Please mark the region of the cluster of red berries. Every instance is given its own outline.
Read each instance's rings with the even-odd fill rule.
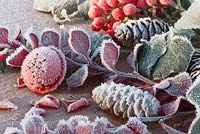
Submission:
[[[168,5],[173,1],[171,0],[91,0],[90,7],[88,14],[91,19],[93,19],[92,26],[92,30],[94,31],[98,31],[103,30],[109,32],[110,35],[114,34],[113,31],[126,17],[130,17],[136,15],[136,14],[140,14],[143,8],[154,6],[163,7]]]

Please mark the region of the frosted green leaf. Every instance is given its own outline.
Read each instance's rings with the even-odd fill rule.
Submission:
[[[138,64],[139,64],[139,72],[143,75],[147,77],[149,77],[150,73],[150,72],[152,68],[156,63],[160,57],[161,57],[164,53],[165,55],[166,49],[167,51],[166,46],[163,41],[164,40],[163,36],[158,36],[162,38],[157,38],[158,35],[154,36],[149,42],[147,41],[143,41],[143,46],[145,47],[143,47],[141,55],[138,57],[141,57]]]
[[[200,132],[200,119],[199,115],[195,118],[197,119],[194,119],[189,130],[188,134],[199,134]]]
[[[7,58],[3,59],[4,60],[0,61],[0,74],[5,72],[6,66],[6,60],[5,59]]]
[[[81,16],[86,20],[89,19],[88,13],[90,5],[90,0],[80,0],[78,7],[78,11]]]
[[[200,27],[200,9],[199,11],[200,4],[200,0],[194,0],[190,7],[189,7],[187,11],[184,12],[182,16],[175,24],[175,28],[178,29],[199,29]]]
[[[53,17],[54,15],[54,20],[59,23],[63,23],[67,21],[70,21],[70,19],[78,14],[78,1],[76,0],[60,0],[54,7],[52,11]]]
[[[174,32],[171,30],[170,32],[159,35],[154,36],[150,41],[146,42],[144,42],[144,48],[139,56],[139,72],[146,77],[148,77],[155,80],[156,79],[164,78],[168,76],[169,74],[174,73],[178,73],[185,72],[187,69],[190,61],[193,54],[194,50],[191,43],[186,37],[178,35],[174,35]]]

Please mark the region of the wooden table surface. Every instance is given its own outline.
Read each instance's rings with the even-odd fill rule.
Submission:
[[[55,23],[51,15],[35,11],[32,7],[33,0],[0,0],[0,26],[4,26],[9,27],[13,32],[18,26],[24,33],[30,26],[34,26],[37,31],[41,31],[46,27],[58,29],[59,25]],[[19,109],[16,111],[6,111],[0,110],[0,133],[3,133],[6,127],[11,126],[20,127],[19,123],[24,116],[24,115],[31,107],[30,102],[40,99],[42,95],[35,94],[31,92],[26,88],[19,89],[14,87],[14,84],[16,84],[16,80],[20,75],[20,68],[13,68],[7,67],[5,74],[0,74],[0,100],[8,99],[18,105]],[[101,111],[94,103],[91,97],[91,92],[94,87],[100,84],[101,80],[99,77],[94,79],[90,79],[81,87],[72,89],[68,89],[67,84],[66,86],[65,80],[62,84],[56,91],[50,94],[54,95],[59,98],[75,98],[86,97],[89,101],[90,104],[89,107],[83,108],[75,112],[71,113],[66,113],[66,108],[62,105],[60,109],[57,110],[47,109],[47,113],[44,117],[49,126],[52,130],[60,119],[68,119],[70,116],[80,114],[84,115],[88,115],[92,120],[97,116],[101,117],[102,116],[109,118],[113,123],[119,125],[127,121],[122,120],[118,118],[119,117],[114,116],[107,112]],[[75,20],[69,23],[65,26],[68,28],[75,26],[79,26],[87,28],[90,22],[81,20]],[[162,130],[157,123],[149,123],[148,126],[150,130],[153,134],[162,133]],[[181,121],[183,117],[179,117],[168,122],[171,123],[170,124],[177,121]],[[124,60],[119,64],[123,65]]]

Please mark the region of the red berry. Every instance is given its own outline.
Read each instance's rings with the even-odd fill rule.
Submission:
[[[92,19],[96,18],[97,17],[101,16],[102,11],[99,7],[92,5],[94,6],[91,6],[88,12],[88,16]]]
[[[125,15],[129,16],[130,15],[134,15],[136,12],[136,6],[133,4],[127,4],[123,7],[123,11]]]
[[[117,20],[122,20],[125,16],[123,10],[119,8],[117,8],[113,10],[112,13],[113,18]]]
[[[113,18],[111,18],[108,20],[107,27],[109,30],[113,30],[112,29],[113,24],[117,21]]]
[[[137,7],[139,8],[143,8],[147,7],[147,5],[146,0],[138,0],[137,3]]]
[[[164,6],[165,6],[169,5],[172,1],[173,0],[159,0],[159,3]]]
[[[117,7],[119,5],[119,1],[117,0],[106,0],[108,5],[112,7]]]
[[[97,4],[102,10],[106,10],[104,11],[110,10],[110,6],[108,5],[106,0],[99,0]]]
[[[100,31],[101,29],[102,28],[98,28],[93,25],[91,25],[92,32],[93,31]]]
[[[138,3],[137,2],[137,0],[117,0],[120,2],[118,3],[125,4],[131,3],[134,4]]]
[[[102,28],[103,27],[105,23],[104,19],[100,17],[97,17],[93,20],[92,25],[98,28]]]
[[[152,6],[156,4],[157,0],[146,0],[146,2],[148,6]]]
[[[117,26],[118,26],[122,23],[120,22],[116,22],[114,23],[112,28],[114,29],[112,30],[115,30]]]
[[[97,5],[98,0],[91,0],[90,3],[91,6],[96,5]]]

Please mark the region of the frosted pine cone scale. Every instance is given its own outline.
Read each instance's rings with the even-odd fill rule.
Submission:
[[[166,23],[160,20],[148,18],[142,18],[138,20],[129,20],[125,23],[120,24],[115,30],[115,35],[120,41],[124,42],[124,45],[132,45],[137,42],[140,42],[141,39],[147,40],[151,40],[149,39],[156,34],[161,34],[164,32],[170,31],[169,30],[169,25]]]
[[[113,82],[109,84],[106,83],[102,84],[94,89],[92,92],[92,96],[94,100],[99,106],[102,110],[108,110],[112,109],[115,115],[120,116],[122,114],[123,118],[135,116],[140,117],[149,117],[158,115],[158,114],[160,110],[160,102],[153,96],[148,92],[147,91],[143,91],[133,86],[126,85],[122,84],[117,84]]]

